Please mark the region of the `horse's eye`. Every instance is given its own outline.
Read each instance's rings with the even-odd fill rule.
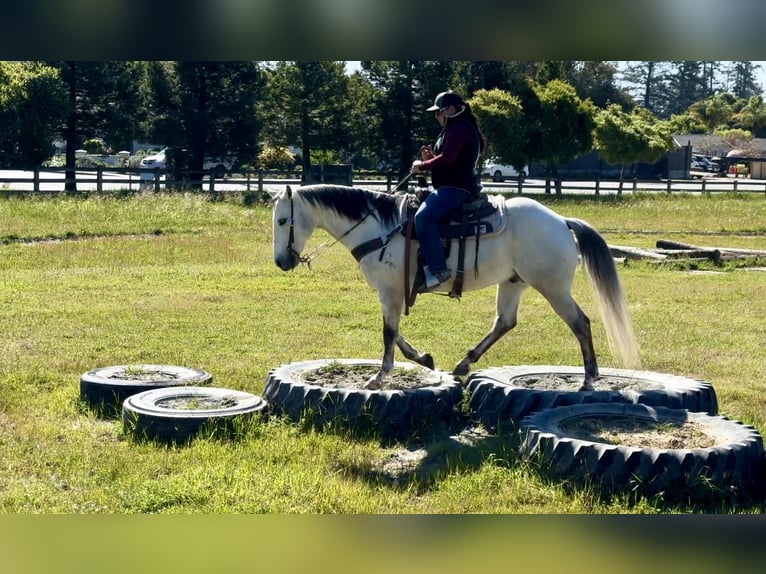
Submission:
[[[279,218],[278,221],[278,225],[282,226],[283,225],[287,222],[287,218]]]

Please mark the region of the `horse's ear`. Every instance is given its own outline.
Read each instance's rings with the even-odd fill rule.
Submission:
[[[269,195],[272,202],[274,202],[278,197],[280,193],[279,191],[270,189],[266,189],[266,191]]]

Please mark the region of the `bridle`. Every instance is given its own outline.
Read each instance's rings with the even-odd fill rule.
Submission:
[[[290,200],[290,207],[289,230],[287,250],[300,264],[306,264],[311,269],[311,261],[313,252],[308,255],[303,256],[298,252],[294,248],[294,203],[292,195],[292,191],[288,187],[288,196]]]

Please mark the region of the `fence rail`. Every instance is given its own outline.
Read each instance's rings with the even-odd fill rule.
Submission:
[[[99,168],[77,168],[69,178],[64,168],[39,168],[29,171],[0,170],[0,192],[28,193],[63,193],[69,184],[74,184],[78,191],[130,191],[197,188],[211,193],[228,192],[263,193],[280,190],[286,185],[302,185],[301,172],[270,170],[248,171],[228,173],[223,179],[216,177],[213,170],[198,172],[185,171],[174,173],[168,170],[155,169],[98,167]],[[595,195],[646,192],[714,193],[721,192],[753,192],[766,194],[766,181],[730,175],[723,177],[704,177],[699,179],[625,180],[620,184],[619,180],[565,180],[560,183],[561,194],[591,194]],[[483,181],[485,191],[504,194],[523,193],[557,193],[555,180],[527,178],[503,182]],[[384,190],[390,192],[398,185],[393,173],[369,172],[356,177],[351,181],[325,181],[329,183],[344,183]]]

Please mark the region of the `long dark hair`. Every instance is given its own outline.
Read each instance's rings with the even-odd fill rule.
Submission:
[[[460,116],[465,116],[473,125],[477,131],[480,143],[479,155],[476,162],[477,169],[481,164],[486,151],[486,140],[476,118],[471,109],[470,104],[462,100],[462,104],[463,109],[455,115],[448,118],[447,123],[453,118]],[[445,122],[445,129],[447,124]]]

